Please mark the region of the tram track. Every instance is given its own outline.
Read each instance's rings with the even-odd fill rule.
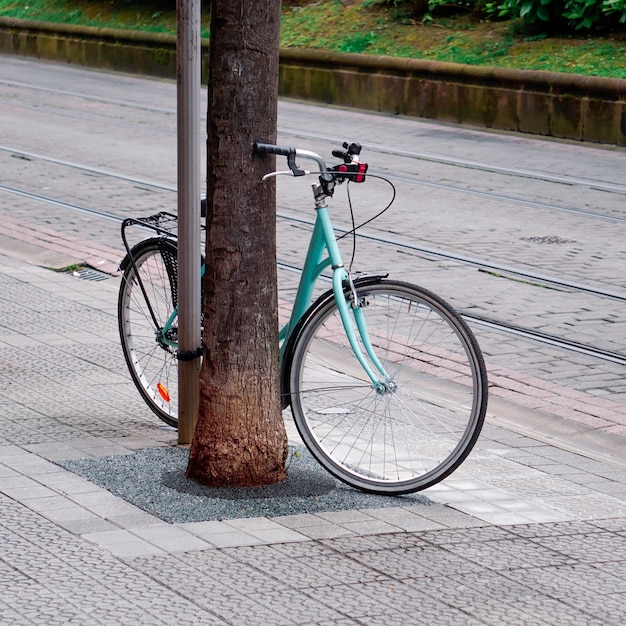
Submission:
[[[523,327],[504,321],[475,314],[461,309],[460,314],[469,323],[488,330],[515,336],[521,339],[554,347],[560,349],[585,355],[598,360],[615,364],[626,366],[626,355],[580,342],[569,340],[565,338]],[[8,191],[27,198],[85,214],[101,219],[121,224],[124,218],[119,216],[44,197],[40,195],[13,189],[0,184],[0,191]],[[626,302],[626,296],[583,286],[577,285],[577,290],[602,297],[614,299]],[[302,271],[300,267],[281,261],[277,262],[279,269],[298,273]],[[551,284],[571,288],[573,284],[552,279]],[[385,241],[376,236],[376,241],[398,246],[397,242]],[[304,222],[312,227],[313,223],[300,219],[299,222]],[[455,258],[449,253],[445,258]],[[369,237],[359,233],[359,237]],[[327,279],[330,283],[330,277],[321,277]],[[435,253],[429,249],[428,254]],[[487,265],[481,262],[482,268]]]
[[[527,328],[501,320],[472,313],[461,309],[460,313],[465,320],[471,324],[497,332],[513,335],[522,339],[585,355],[595,359],[619,365],[626,366],[626,355],[615,351],[607,350],[581,342]],[[112,214],[46,198],[37,194],[22,192],[0,185],[0,190],[9,190],[17,193],[22,196],[42,202],[46,202],[63,208],[81,212],[97,218],[109,220],[121,224],[123,218]],[[278,268],[291,272],[300,273],[302,268],[291,264],[279,261]],[[626,301],[626,295],[618,298],[618,294],[607,292],[599,294],[597,290],[585,290],[589,293]],[[330,283],[330,277],[321,277]],[[389,245],[395,242],[388,241]]]
[[[159,107],[152,105],[143,104],[136,101],[106,97],[99,95],[94,95],[63,89],[46,86],[36,85],[19,81],[4,79],[0,79],[0,84],[9,87],[15,87],[23,89],[29,89],[37,92],[58,95],[65,97],[76,98],[87,101],[113,105],[152,112],[176,114],[176,109],[169,107]],[[19,103],[4,98],[5,102],[10,103],[14,105]]]
[[[444,165],[526,178],[534,180],[569,185],[582,185],[594,190],[626,195],[626,185],[619,183],[532,170],[498,166],[468,159],[437,155],[411,150],[402,150],[374,143],[366,142],[361,145],[369,150],[392,156],[405,157],[415,160],[436,163]],[[161,107],[132,101],[82,93],[63,89],[34,85],[18,81],[0,80],[0,85],[4,85],[75,98],[154,113],[177,115],[176,107]],[[346,139],[317,133],[311,133],[279,126],[278,130],[280,134],[308,140],[325,141],[336,144]],[[47,106],[18,103],[14,100],[2,99],[8,104],[40,109]],[[175,135],[176,131],[164,131],[152,125],[149,131]],[[68,115],[67,111],[61,111],[48,107],[51,112]],[[112,123],[111,118],[101,117],[102,123]],[[134,124],[137,128],[145,131],[146,127]],[[89,115],[87,119],[96,120],[97,116]]]
[[[626,302],[626,293],[621,293],[595,287],[590,285],[548,276],[540,273],[521,269],[505,264],[479,259],[453,252],[416,244],[398,239],[390,239],[365,231],[356,233],[359,238],[368,240],[385,245],[392,245],[405,250],[419,253],[436,258],[475,267],[480,270],[488,272],[496,272],[501,275],[507,275],[521,280],[530,281],[544,287],[575,291],[619,301]],[[312,227],[314,222],[305,218],[297,217],[282,213],[277,213],[280,217]],[[344,229],[336,228],[337,234],[345,234],[351,232]]]
[[[365,142],[361,145],[368,150],[388,155],[408,158],[413,160],[430,162],[439,164],[519,177],[545,182],[564,184],[573,186],[578,185],[587,186],[593,190],[626,195],[626,185],[593,179],[589,179],[516,168],[509,168],[487,164],[476,161],[451,157],[445,157],[417,151],[401,150],[378,144]],[[336,143],[344,140],[320,134],[279,128],[279,132],[295,137],[310,140],[322,140],[331,143]]]
[[[437,155],[411,150],[404,150],[374,143],[366,142],[362,144],[368,151],[420,161],[496,174],[525,178],[532,180],[574,186],[585,186],[592,190],[622,195],[626,195],[626,185],[608,181],[524,169],[499,166],[469,159]],[[154,106],[132,101],[85,94],[51,87],[33,86],[23,82],[0,80],[0,84],[81,99],[154,113],[176,115],[176,108]],[[57,114],[110,124],[118,125],[120,123],[108,117],[99,117],[93,114],[71,113],[42,105],[26,104],[4,99],[13,106],[22,106],[39,110],[47,108]],[[324,141],[339,145],[346,138],[302,131],[280,126],[278,130],[279,134],[314,141]],[[400,180],[448,189],[499,198],[497,194],[448,185],[441,183],[431,183],[415,177],[398,177],[389,172],[384,175]],[[153,125],[149,129],[142,125],[127,123],[123,127],[133,127],[141,131],[176,136],[176,130],[163,130]],[[503,199],[545,208],[568,211],[568,208],[544,203],[535,203],[502,195]],[[626,217],[604,216],[600,219],[611,219],[615,221],[626,221]],[[580,210],[581,214],[600,218],[601,214]]]
[[[509,334],[524,339],[589,356],[596,359],[620,365],[626,366],[626,354],[600,348],[587,344],[563,338],[558,336],[517,325],[490,317],[477,315],[459,308],[458,311],[465,320],[471,324],[494,331]],[[282,262],[278,262],[278,268],[295,273],[301,273],[302,269],[295,265]],[[331,284],[332,280],[330,276],[323,276],[322,279]]]
[[[57,200],[48,197],[3,185],[0,184],[0,190],[17,196],[44,203],[61,208],[68,209],[80,213],[85,214],[102,219],[121,223],[123,218],[118,216],[93,209],[86,208],[75,204]]]
[[[626,356],[618,352],[606,350],[587,344],[565,339],[561,337],[523,327],[504,321],[477,315],[466,311],[461,311],[462,315],[470,322],[489,329],[515,335],[519,337],[583,354],[605,361],[626,365]],[[418,250],[430,255],[439,255],[439,257],[466,263],[484,270],[506,270],[511,274],[538,282],[542,281],[543,286],[574,290],[599,297],[626,302],[626,295],[581,284],[543,276],[513,268],[443,252],[410,244],[403,244],[394,240],[388,240],[381,237],[359,233],[359,238],[371,239],[379,243],[397,246],[405,246],[413,250]],[[0,191],[7,191],[39,202],[43,202],[101,219],[121,224],[124,218],[116,215],[52,199],[36,194],[15,189],[0,185]],[[295,218],[279,213],[279,217],[292,220],[311,227],[314,221],[301,218]],[[300,272],[301,268],[288,263],[278,261],[278,266],[286,271]],[[339,233],[347,231],[337,229]]]
[[[578,282],[550,276],[542,273],[519,268],[490,260],[480,259],[456,252],[409,242],[398,237],[391,239],[362,228],[357,234],[360,239],[384,245],[394,246],[403,250],[424,255],[428,257],[459,263],[487,272],[493,272],[518,279],[532,282],[545,287],[574,291],[622,302],[626,302],[626,294]],[[19,151],[0,145],[0,150],[32,159],[40,159],[56,164],[86,172],[114,178],[127,182],[169,192],[176,193],[176,187],[142,179],[98,168],[91,167],[23,151]],[[0,184],[0,191],[12,194],[111,221],[121,222],[123,218],[114,214],[84,207],[71,203],[57,200],[31,192]],[[314,223],[313,219],[296,216],[288,212],[279,210],[276,217],[312,228]],[[338,234],[345,234],[350,231],[336,227]]]
[[[626,354],[615,351],[602,349],[585,343],[566,339],[546,333],[526,328],[507,322],[483,316],[479,316],[460,310],[461,315],[469,322],[481,327],[510,334],[544,344],[574,352],[626,367]]]
[[[603,221],[618,222],[626,222],[626,216],[609,215],[572,207],[567,207],[535,200],[528,200],[514,196],[510,196],[493,192],[483,191],[460,186],[417,179],[415,177],[398,175],[391,173],[385,172],[380,174],[392,180],[419,184],[425,186],[446,191],[453,191],[492,200],[496,200],[541,209],[575,214],[579,216]]]
[[[565,207],[560,205],[521,198],[494,192],[478,190],[451,184],[434,182],[408,175],[399,175],[386,171],[378,172],[372,168],[371,173],[391,180],[420,185],[445,191],[452,191],[507,203],[511,203],[540,209],[567,213],[585,218],[616,223],[626,223],[626,215],[610,215],[573,207]],[[176,187],[164,185],[155,182],[128,176],[107,170],[87,166],[6,146],[0,145],[0,151],[33,160],[38,159],[50,163],[76,169],[82,171],[109,177],[166,191],[176,191]],[[594,189],[613,193],[626,194],[626,186],[614,185],[601,189],[598,183]],[[508,175],[515,175],[516,170],[507,170]],[[569,184],[583,184],[573,182]],[[588,185],[592,181],[587,181]]]
[[[432,259],[440,259],[474,267],[481,271],[494,273],[533,283],[539,286],[578,292],[613,301],[626,302],[626,294],[607,289],[547,275],[502,263],[472,257],[452,251],[421,245],[397,237],[389,238],[363,228],[358,234],[358,238],[386,246],[391,246]],[[470,323],[494,332],[506,333],[530,341],[537,342],[592,357],[599,360],[626,366],[626,355],[580,342],[573,341],[554,335],[519,326],[500,320],[475,315],[469,311],[461,311],[462,315]],[[0,151],[25,159],[38,160],[88,173],[119,180],[129,183],[172,193],[176,192],[177,187],[125,174],[0,145]],[[125,218],[114,214],[47,197],[43,195],[0,184],[0,191],[104,220],[120,223]],[[468,193],[475,193],[509,202],[520,202],[544,209],[568,210],[563,207],[513,198],[507,196],[424,181],[407,176],[396,178],[419,184],[426,184],[440,188]],[[297,216],[280,209],[276,215],[281,219],[307,227],[313,227],[313,219]],[[572,208],[571,213],[579,213],[591,218],[622,222],[626,219],[615,216],[604,216]],[[626,186],[612,184],[601,190],[613,193],[626,193]],[[562,180],[548,182],[589,185],[594,181],[578,179]],[[457,167],[465,167],[468,163],[480,170],[480,164],[453,159]],[[298,267],[279,261],[279,268],[291,271],[300,271]],[[422,159],[419,153],[404,153],[400,156]],[[509,175],[516,175],[517,170],[499,168]],[[386,151],[384,146],[377,146],[366,146],[372,150]],[[305,137],[306,133],[294,132],[293,136]],[[317,139],[332,141],[337,139],[318,137]],[[340,235],[348,231],[337,228]],[[523,175],[539,175],[524,171]],[[426,156],[434,161],[439,157]],[[391,179],[394,174],[384,173]],[[439,159],[442,163],[448,159]]]

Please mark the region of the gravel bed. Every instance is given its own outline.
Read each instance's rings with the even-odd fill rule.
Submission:
[[[142,450],[126,455],[64,461],[59,465],[83,477],[168,523],[177,523],[268,516],[268,517],[329,511],[405,506],[419,504],[428,505],[432,502],[420,494],[400,496],[378,496],[357,491],[335,479],[322,468],[303,447],[289,447],[291,452],[287,479],[279,484],[264,487],[239,489],[205,487],[184,477],[190,451],[182,448],[159,447]]]

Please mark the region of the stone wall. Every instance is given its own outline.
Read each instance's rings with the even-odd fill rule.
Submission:
[[[582,76],[536,71],[514,70],[366,55],[345,54],[297,49],[282,49],[280,55],[280,95],[289,97],[369,110],[584,141],[626,145],[626,80]],[[173,78],[176,74],[175,36],[24,21],[0,17],[0,52],[54,60],[118,71]],[[206,76],[208,42],[203,41],[203,72]]]

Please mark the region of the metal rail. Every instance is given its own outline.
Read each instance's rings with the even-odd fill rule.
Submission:
[[[379,172],[371,168],[370,172],[391,179],[448,191],[453,191],[504,202],[518,204],[546,210],[550,210],[574,214],[578,216],[605,221],[621,223],[626,222],[626,214],[622,216],[610,215],[573,207],[566,207],[550,203],[540,202],[503,194],[425,180],[416,176],[406,175],[397,175],[392,172]],[[0,145],[0,150],[32,159],[40,159],[44,161],[84,171],[148,186],[158,189],[176,192],[176,187],[164,185],[156,182],[129,176],[118,173],[53,158]],[[610,184],[606,184],[601,181],[594,181],[588,180],[585,184],[592,185],[594,190],[626,195],[626,186]],[[525,174],[516,174],[517,170],[507,170],[508,174],[530,177]],[[534,178],[541,179],[538,172]],[[492,166],[485,166],[479,169],[486,169]],[[569,182],[573,185],[581,183]],[[491,171],[497,171],[493,167]]]
[[[412,243],[396,238],[386,238],[363,229],[356,234],[359,238],[416,252],[432,257],[456,262],[475,267],[486,272],[491,271],[534,282],[539,285],[575,291],[622,302],[626,302],[626,294],[591,285],[550,276],[540,273],[488,260],[476,258],[454,252]],[[0,184],[0,190],[31,199],[116,222],[121,223],[125,218],[108,213],[53,199],[37,194],[20,190]],[[314,220],[295,216],[288,213],[277,211],[278,218],[313,227]],[[337,233],[342,234],[350,231],[336,228]]]

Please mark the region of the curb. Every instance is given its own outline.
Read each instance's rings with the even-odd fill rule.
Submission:
[[[548,72],[485,67],[431,61],[297,49],[280,49],[279,95],[283,96],[372,111],[426,118],[447,122],[568,139],[626,146],[626,80],[583,76]],[[103,69],[168,78],[176,78],[176,36],[142,32],[27,21],[0,17],[0,53],[56,60]],[[202,73],[206,81],[208,40],[202,40]]]
[[[93,269],[111,276],[120,276],[118,265],[125,252],[95,242],[23,221],[5,214],[0,225],[0,252],[29,263],[56,270],[60,270],[71,265],[86,265]]]

